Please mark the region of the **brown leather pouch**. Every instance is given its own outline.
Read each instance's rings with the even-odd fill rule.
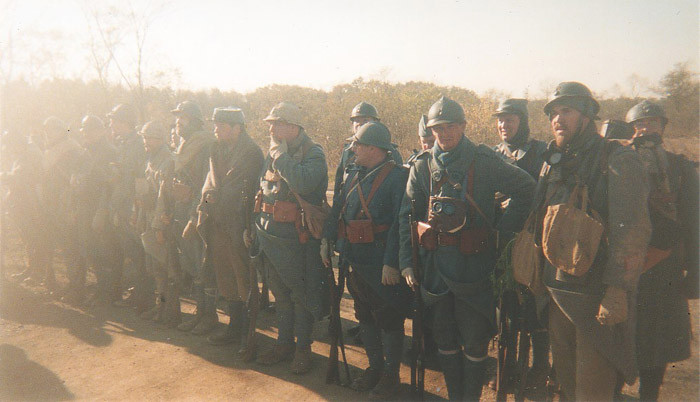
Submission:
[[[489,228],[474,228],[472,229],[463,229],[460,234],[460,241],[459,248],[461,254],[470,255],[481,253],[487,251],[489,246]]]
[[[346,230],[347,238],[350,243],[355,244],[371,243],[374,242],[374,228],[371,220],[365,219],[367,220],[353,220],[349,221],[345,228]]]
[[[276,222],[283,222],[287,223],[292,222],[296,222],[299,215],[299,210],[297,204],[292,202],[276,200],[273,206],[273,220]]]
[[[438,245],[437,237],[437,233],[433,227],[428,223],[419,221],[416,225],[417,227],[416,229],[420,246],[426,250],[431,251],[436,250]]]
[[[255,196],[253,213],[258,213],[262,211],[262,206],[263,200],[262,191],[258,191]]]

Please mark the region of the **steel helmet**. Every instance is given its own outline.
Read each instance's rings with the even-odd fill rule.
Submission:
[[[584,115],[592,119],[598,119],[597,115],[600,109],[600,104],[594,99],[590,90],[583,84],[576,82],[561,82],[556,88],[549,101],[544,107],[544,113],[550,116],[551,108],[555,105],[565,105],[577,110]]]
[[[362,101],[353,108],[350,119],[351,121],[355,118],[360,117],[370,117],[375,119],[379,121],[378,113],[376,108],[372,105],[363,101]]]
[[[463,108],[456,102],[443,95],[439,100],[432,105],[427,116],[428,118],[427,128],[431,128],[437,125],[447,123],[461,123],[466,121]]]
[[[631,108],[626,115],[626,119],[627,123],[632,123],[635,121],[646,118],[655,117],[660,117],[662,120],[664,125],[668,123],[668,119],[662,107],[658,105],[647,100],[645,100]]]

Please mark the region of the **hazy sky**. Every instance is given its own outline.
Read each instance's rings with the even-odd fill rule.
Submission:
[[[678,62],[687,62],[697,71],[699,57],[698,0],[561,0],[557,1],[375,0],[334,1],[302,0],[174,0],[157,16],[148,33],[146,65],[150,71],[176,68],[180,73],[179,78],[166,83],[178,88],[215,88],[245,92],[273,83],[301,85],[327,89],[336,84],[349,82],[358,77],[383,79],[393,82],[418,80],[465,87],[481,93],[493,89],[521,97],[527,90],[533,96],[540,96],[543,89],[563,80],[579,80],[598,93],[610,92],[617,83],[627,92],[630,75],[634,74],[654,84]],[[1,19],[0,41],[6,42],[8,29],[16,40],[36,30],[63,32],[71,39],[72,46],[65,47],[70,62],[60,68],[69,76],[94,77],[89,68],[85,49],[86,19],[78,0],[24,0],[0,2],[6,12]],[[138,9],[148,2],[133,0],[134,8]]]

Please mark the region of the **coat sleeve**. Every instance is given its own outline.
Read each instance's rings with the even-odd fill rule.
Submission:
[[[388,234],[383,263],[383,264],[399,269],[399,251],[400,247],[399,228],[399,216],[406,187],[407,175],[404,169],[399,169],[399,173],[392,183],[391,192],[392,215],[394,218]]]
[[[289,154],[285,152],[272,162],[273,167],[287,183],[290,189],[300,194],[306,194],[316,190],[323,180],[327,178],[327,166],[325,156],[320,146],[316,145],[309,150],[304,159],[300,162],[295,161]]]
[[[688,161],[682,158],[681,178],[679,195],[678,200],[678,210],[680,222],[682,226],[684,253],[683,258],[684,268],[687,273],[686,282],[688,286],[688,294],[695,298],[700,292],[700,279],[699,275],[700,263],[698,250],[700,241],[699,236],[700,221],[699,216],[699,198],[700,188],[698,174],[694,166]]]
[[[494,186],[495,192],[500,192],[510,198],[510,202],[498,224],[497,230],[507,232],[520,232],[530,210],[534,196],[536,183],[534,179],[525,171],[514,165],[508,163],[502,159],[494,157],[489,159],[492,165],[489,171],[490,179]]]
[[[607,229],[608,241],[607,260],[603,280],[606,285],[634,291],[642,270],[648,244],[651,234],[651,226],[648,210],[649,182],[642,161],[633,149],[625,147],[621,147],[610,153],[608,165],[608,214]]]
[[[426,173],[421,171],[426,162],[419,159],[410,168],[408,180],[398,216],[399,228],[399,266],[401,270],[409,267],[413,268],[412,258],[411,229],[409,218],[412,210],[412,199],[415,204],[415,213],[414,220],[424,220],[429,198],[427,185],[423,184],[429,180]]]

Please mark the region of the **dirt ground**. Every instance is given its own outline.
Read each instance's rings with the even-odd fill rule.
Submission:
[[[207,344],[205,337],[195,336],[139,319],[132,309],[114,307],[80,308],[63,303],[41,286],[32,286],[7,279],[10,275],[23,269],[23,256],[19,242],[8,241],[4,248],[5,269],[0,284],[0,400],[282,400],[295,401],[318,400],[367,400],[367,394],[359,393],[338,385],[328,385],[324,382],[328,352],[327,321],[318,323],[315,329],[313,371],[301,376],[290,374],[288,362],[272,367],[244,363],[234,355],[235,346],[212,346]],[[662,400],[698,400],[698,354],[695,346],[692,359],[669,367],[661,396]],[[434,361],[429,361],[426,377],[426,400],[441,400],[447,397],[443,379]],[[273,313],[262,312],[258,322],[258,341],[262,350],[272,345],[276,334]],[[362,347],[352,344],[347,346],[347,355],[355,378],[367,364]],[[352,301],[347,292],[342,303],[343,326],[347,329],[354,325]],[[410,371],[406,357],[401,368],[402,400],[409,399],[408,382]],[[691,302],[694,330],[697,339],[698,301]],[[636,400],[637,393],[635,385],[624,389],[626,400]],[[495,392],[485,387],[482,400],[495,401]],[[65,269],[57,256],[59,279],[65,285]],[[183,310],[191,314],[194,308],[191,300],[184,299]],[[220,309],[219,314],[222,327],[228,318]],[[411,334],[409,320],[406,334]],[[406,346],[411,343],[407,335]]]

